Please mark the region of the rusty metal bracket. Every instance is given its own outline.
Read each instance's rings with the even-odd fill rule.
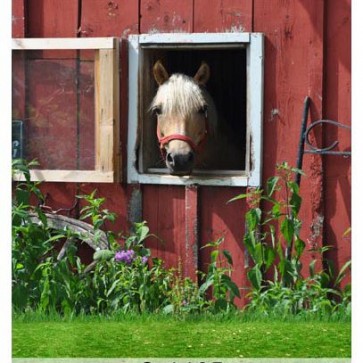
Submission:
[[[310,150],[306,150],[303,152],[313,154],[329,155],[332,155],[351,156],[351,151],[333,151],[331,150],[338,146],[339,142],[340,141],[335,141],[330,145],[324,148],[319,148],[311,144],[309,140],[309,134],[314,127],[321,124],[330,124],[344,129],[351,130],[351,126],[344,125],[336,121],[328,120],[317,120],[319,121],[315,121],[306,129],[305,136],[305,143],[309,146]]]
[[[306,154],[331,155],[348,157],[351,156],[351,151],[334,151],[333,149],[337,147],[340,141],[335,141],[330,145],[326,147],[322,148],[312,145],[309,139],[309,134],[315,127],[319,125],[328,124],[336,126],[336,127],[351,130],[351,127],[332,120],[318,120],[313,122],[307,128],[307,123],[310,106],[310,97],[306,96],[304,102],[302,120],[301,127],[298,150],[297,160],[296,165],[297,169],[302,169],[303,161],[303,155]],[[301,175],[297,173],[295,180],[298,185],[300,185]],[[305,150],[305,145],[306,143],[309,149]]]

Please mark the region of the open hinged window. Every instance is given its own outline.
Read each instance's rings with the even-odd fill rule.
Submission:
[[[196,33],[190,34],[175,33],[171,34],[146,34],[129,36],[129,106],[128,141],[128,183],[172,184],[179,185],[193,184],[208,185],[253,186],[260,185],[261,173],[262,145],[263,65],[263,35],[259,33]],[[218,115],[218,121],[228,133],[222,136],[215,132],[212,139],[208,134],[209,142],[216,145],[223,136],[226,141],[223,149],[212,150],[213,144],[208,151],[214,155],[213,162],[198,163],[189,175],[171,175],[160,152],[160,141],[159,119],[151,110],[151,105],[158,89],[158,85],[153,74],[153,67],[160,60],[169,75],[181,73],[193,77],[202,63],[207,63],[210,72],[210,76],[205,86],[212,99]]]
[[[75,182],[117,182],[120,178],[119,83],[119,41],[115,38],[21,38],[13,40],[13,82],[12,86],[13,108],[12,116],[13,136],[13,158],[20,157],[30,161],[35,159],[40,165],[30,171],[32,180]]]

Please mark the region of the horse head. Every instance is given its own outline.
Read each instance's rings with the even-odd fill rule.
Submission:
[[[153,68],[154,77],[159,86],[158,90],[151,105],[151,109],[156,116],[157,120],[157,135],[162,153],[167,167],[172,175],[187,175],[191,173],[196,164],[199,154],[203,152],[203,147],[206,140],[209,128],[208,123],[208,110],[210,106],[210,97],[204,87],[209,78],[210,72],[209,66],[203,61],[193,78],[182,74],[173,74],[169,76],[161,61],[157,61]]]

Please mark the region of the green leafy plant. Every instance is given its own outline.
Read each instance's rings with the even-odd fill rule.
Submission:
[[[235,307],[234,300],[236,297],[240,297],[240,293],[236,284],[232,281],[231,276],[233,264],[233,260],[229,251],[224,249],[221,252],[219,246],[224,242],[224,238],[220,238],[215,241],[208,243],[201,248],[212,248],[210,255],[211,259],[206,276],[204,278],[205,282],[200,286],[199,293],[205,293],[208,288],[212,287],[213,304],[215,311],[227,311]]]
[[[149,267],[140,256],[134,256],[133,260],[129,263],[112,259],[99,261],[94,270],[88,275],[89,283],[89,290],[93,293],[90,297],[89,312],[94,313],[102,313],[109,314],[117,311],[130,312],[154,312],[160,310],[166,303],[166,297],[169,286],[170,273],[162,266],[162,261],[155,258]]]
[[[300,237],[302,222],[299,218],[299,213],[302,201],[298,184],[293,180],[296,173],[303,174],[299,169],[289,167],[287,163],[283,163],[277,166],[277,174],[267,180],[265,191],[259,188],[245,194],[241,194],[230,200],[230,202],[246,198],[250,207],[245,216],[245,222],[246,230],[244,238],[244,244],[253,265],[248,269],[247,275],[252,287],[250,298],[249,308],[260,312],[271,313],[290,313],[295,314],[305,312],[327,312],[331,313],[337,310],[344,300],[345,307],[349,303],[349,286],[344,294],[339,290],[339,285],[350,265],[350,261],[342,268],[335,280],[332,263],[327,263],[330,269],[315,272],[315,259],[310,263],[310,276],[305,279],[302,275],[302,266],[301,257],[307,244]],[[330,247],[324,246],[321,251],[322,255]]]
[[[23,175],[24,181],[18,182],[15,186],[13,193],[12,218],[12,291],[13,305],[16,310],[37,309],[44,311],[57,310],[60,305],[65,310],[69,309],[74,303],[73,291],[71,285],[75,284],[73,269],[81,269],[80,260],[75,255],[75,247],[69,246],[66,259],[58,262],[57,253],[54,244],[58,241],[72,240],[78,236],[68,229],[55,229],[48,225],[48,220],[40,205],[45,199],[39,187],[39,183],[31,182],[29,168],[37,163],[33,162],[27,164],[22,160],[13,160],[13,174]]]
[[[38,310],[44,313],[57,312],[63,314],[98,313],[107,314],[118,311],[157,312],[170,303],[173,275],[173,271],[166,269],[160,259],[151,258],[150,250],[145,247],[145,240],[151,236],[146,222],[134,223],[133,233],[117,235],[106,228],[106,222],[115,222],[116,214],[103,207],[105,199],[98,197],[96,190],[88,195],[78,196],[84,205],[81,211],[81,219],[91,222],[96,243],[106,233],[109,249],[105,250],[100,249],[95,252],[93,268],[86,273],[86,267],[77,255],[77,241],[82,240],[82,235],[66,228],[61,230],[49,225],[47,218],[41,207],[45,199],[37,183],[31,182],[29,169],[34,163],[27,164],[21,161],[15,161],[13,167],[14,174],[24,173],[24,182],[14,183],[13,214],[13,244],[12,248],[13,270],[13,306],[16,311]],[[67,246],[64,256],[58,260],[58,252],[54,245],[66,242]]]
[[[278,175],[268,178],[265,191],[257,189],[247,194],[240,194],[230,201],[248,198],[252,206],[245,215],[246,227],[246,233],[244,239],[244,243],[250,256],[253,261],[254,265],[248,272],[248,277],[255,289],[260,290],[263,284],[263,278],[270,268],[274,268],[275,278],[279,280],[283,286],[294,286],[300,277],[302,265],[300,259],[305,248],[305,244],[300,237],[301,221],[298,217],[301,204],[298,185],[294,182],[292,176],[300,171],[283,163],[277,167]],[[260,207],[261,202],[265,203],[264,213]]]
[[[232,281],[231,276],[233,268],[233,260],[229,251],[225,249],[221,250],[220,246],[223,242],[225,238],[218,238],[217,240],[206,244],[201,248],[211,248],[210,259],[206,274],[198,270],[199,282],[190,278],[182,276],[182,267],[180,263],[177,271],[173,270],[170,294],[170,304],[164,308],[164,312],[169,313],[193,313],[210,312],[214,313],[223,312],[228,312],[236,308],[234,301],[236,297],[240,297],[240,292],[238,286]]]
[[[171,274],[170,289],[168,295],[170,302],[163,310],[164,313],[169,314],[182,314],[199,313],[209,310],[212,302],[206,298],[206,291],[199,287],[198,283],[199,282],[188,277],[184,277],[182,271],[182,265],[180,261],[178,267],[179,268],[170,270]],[[202,279],[204,275],[200,273]]]
[[[96,243],[98,243],[101,237],[103,228],[105,227],[105,223],[108,221],[113,223],[116,219],[116,213],[111,212],[107,209],[103,209],[102,206],[105,202],[105,198],[101,197],[96,197],[97,190],[94,190],[93,192],[87,195],[79,195],[76,197],[87,203],[80,211],[81,214],[80,219],[83,220],[89,220],[92,225],[94,229],[94,238]],[[109,249],[111,249],[111,244],[115,244],[115,237],[114,233],[106,229],[105,233],[106,233],[108,244]]]

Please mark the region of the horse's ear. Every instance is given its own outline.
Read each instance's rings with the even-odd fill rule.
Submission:
[[[202,62],[202,63],[194,77],[194,80],[200,85],[206,85],[207,81],[209,80],[210,74],[210,69],[209,65],[205,62]]]
[[[169,75],[165,68],[160,60],[159,60],[154,64],[153,69],[154,78],[159,85],[161,85],[166,82],[169,78]]]

